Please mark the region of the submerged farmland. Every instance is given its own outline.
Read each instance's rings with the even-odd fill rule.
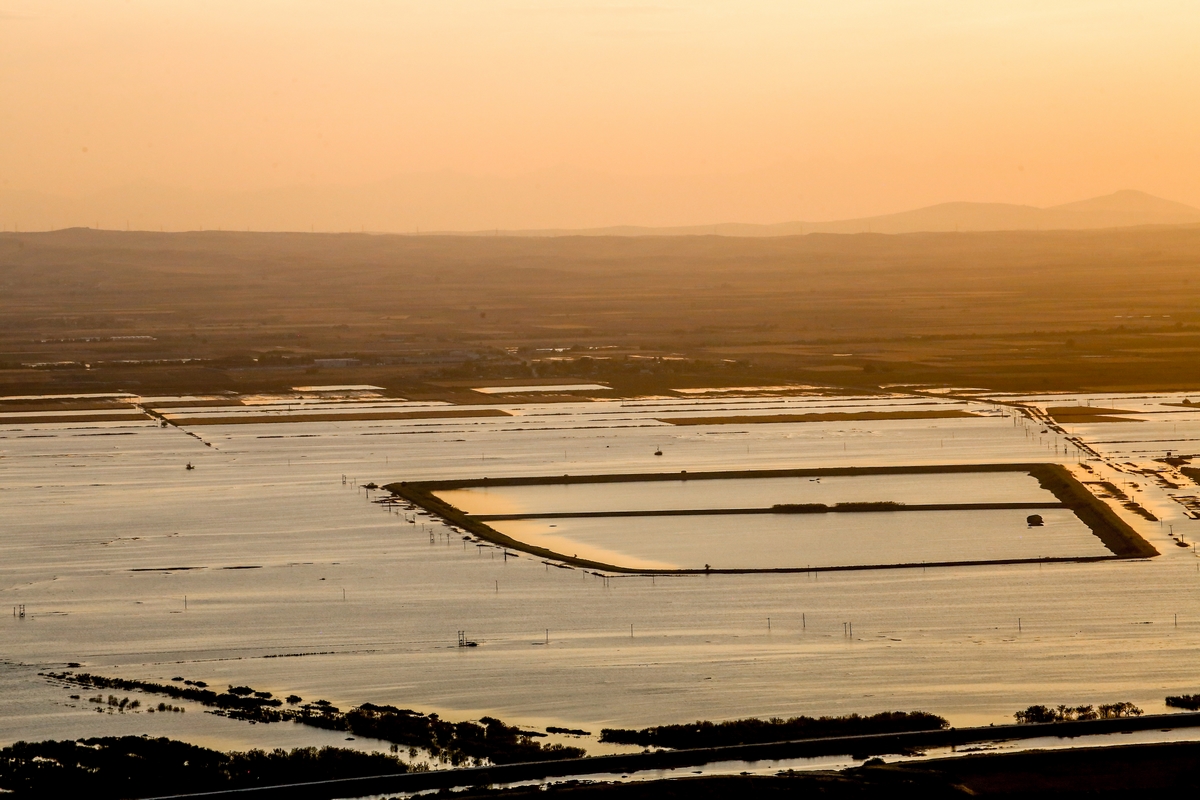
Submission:
[[[176,677],[325,699],[342,708],[384,703],[460,720],[493,716],[527,730],[633,728],[708,719],[861,713],[920,708],[960,725],[1007,721],[1013,709],[1039,702],[1089,703],[1115,696],[1161,712],[1164,696],[1196,693],[1188,658],[1200,641],[1197,486],[1182,470],[1200,438],[1200,413],[1182,405],[1183,396],[839,396],[808,394],[488,403],[468,407],[385,398],[361,387],[355,392],[236,398],[124,398],[119,419],[8,411],[0,428],[0,582],[6,606],[0,737],[7,741],[145,732],[230,748],[341,744],[345,736],[291,725],[254,726],[191,708],[184,714],[99,713],[36,674],[73,665],[94,674],[161,683]],[[644,512],[854,504],[1059,503],[1027,471],[887,473],[885,467],[1058,464],[1160,556],[1090,562],[1113,554],[1070,508],[641,516],[651,530],[622,517],[566,516],[616,510]],[[531,533],[597,549],[694,572],[670,575],[587,567],[496,545],[469,531],[363,486],[423,482],[470,482],[444,496],[467,514],[525,516],[486,524],[537,526]],[[1028,557],[1031,563],[835,572],[806,571],[807,564],[845,565],[865,552],[859,563],[935,560]],[[1057,421],[1045,408],[1091,404],[1124,410],[1126,422]],[[799,572],[721,573],[722,564],[772,567],[785,546]],[[562,483],[562,476],[657,475],[671,480]],[[756,474],[683,481],[682,472]],[[560,739],[605,753],[593,737]],[[502,480],[533,477],[544,483],[500,486]],[[713,424],[671,424],[676,419],[720,418]],[[817,475],[770,476],[770,471],[819,471]],[[1045,518],[1042,528],[1026,525],[1030,512]],[[479,646],[458,648],[459,630]]]

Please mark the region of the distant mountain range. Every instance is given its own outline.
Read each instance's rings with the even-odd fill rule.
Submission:
[[[898,234],[922,232],[1030,230],[1073,230],[1152,225],[1200,225],[1200,209],[1135,190],[1123,190],[1112,194],[1066,204],[1042,208],[1033,206],[998,203],[949,202],[888,215],[822,222],[789,222],[765,225],[732,223],[697,226],[661,227],[619,226],[571,230],[556,229],[513,231],[509,234],[537,236],[570,235],[655,236],[674,235],[716,235],[750,237],[786,236],[813,233],[866,233]]]
[[[712,235],[763,237],[818,233],[901,233],[948,231],[1091,229],[1128,226],[1200,224],[1200,209],[1131,190],[1050,208],[996,203],[951,202],[888,215],[822,222],[801,221],[772,224],[731,223],[678,226],[603,226],[608,219],[718,219],[730,216],[769,218],[778,212],[781,186],[801,185],[782,176],[774,184],[757,175],[743,181],[701,180],[677,182],[618,177],[559,170],[505,178],[472,176],[449,172],[415,173],[365,185],[343,186],[304,185],[240,192],[200,191],[167,186],[134,184],[76,197],[0,189],[0,229],[41,230],[80,227],[143,230],[367,231],[389,233],[505,234],[523,236],[604,235],[623,236]],[[544,228],[528,228],[532,221],[545,221]]]

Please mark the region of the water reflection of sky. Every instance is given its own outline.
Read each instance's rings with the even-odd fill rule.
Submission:
[[[368,701],[434,711],[456,720],[491,714],[521,725],[574,727],[637,726],[695,719],[922,709],[946,715],[956,725],[1002,722],[1028,704],[1129,702],[1161,712],[1165,694],[1198,692],[1192,662],[1200,637],[1200,559],[1168,538],[1171,528],[1190,542],[1200,537],[1200,527],[1170,495],[1184,493],[1118,467],[1126,461],[1155,468],[1154,453],[1200,439],[1198,415],[1166,409],[1143,422],[1076,427],[1099,450],[1119,455],[1116,467],[1093,463],[1097,479],[1138,482],[1134,497],[1163,517],[1162,526],[1126,515],[1164,555],[1152,561],[799,575],[600,578],[526,557],[505,559],[427,521],[412,524],[367,500],[357,483],[508,475],[1067,460],[1055,438],[1006,417],[675,428],[657,421],[665,413],[878,407],[901,399],[726,398],[507,405],[515,417],[209,426],[188,433],[152,422],[0,425],[0,586],[5,606],[27,604],[27,619],[4,617],[0,740],[34,740],[138,729],[186,738],[259,743],[296,734],[296,727],[250,726],[197,713],[123,722],[67,705],[66,691],[37,679],[35,671],[75,661],[98,673],[168,681],[175,675],[330,700],[343,707]],[[453,645],[463,629],[482,646],[465,653]]]

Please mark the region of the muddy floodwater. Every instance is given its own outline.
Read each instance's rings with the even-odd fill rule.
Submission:
[[[1148,712],[1164,710],[1165,695],[1200,692],[1193,656],[1200,645],[1200,525],[1190,504],[1200,487],[1155,458],[1200,450],[1200,413],[1178,405],[1183,395],[990,398],[1040,408],[1093,402],[1137,412],[1137,421],[1064,425],[1079,443],[988,399],[721,396],[494,406],[509,416],[187,425],[188,414],[212,416],[212,407],[171,409],[175,426],[134,414],[129,421],[4,423],[0,436],[0,741],[147,732],[224,747],[342,744],[370,749],[381,745],[294,725],[249,725],[202,713],[109,714],[36,675],[72,663],[99,674],[168,682],[176,676],[352,705],[384,702],[463,720],[490,714],[523,726],[599,729],[711,719],[920,709],[945,715],[955,726],[1005,721],[1027,704],[1134,702]],[[1160,518],[1154,523],[1108,502],[1162,553],[1150,560],[808,574],[601,576],[471,542],[427,516],[379,505],[366,483],[506,476],[1040,461],[1067,463],[1081,480],[1110,483]],[[564,520],[540,533],[671,564],[762,559],[801,537],[827,561],[912,553],[918,561],[951,552],[983,557],[1102,554],[1105,550],[1069,512],[1050,509],[1041,528],[1029,529],[1017,511],[788,516],[660,518],[646,535],[619,520]],[[476,512],[759,506],[779,502],[1037,502],[1044,494],[1027,474],[884,476],[815,482],[527,487],[455,499]],[[978,412],[965,418],[672,426],[664,418],[941,408]],[[274,414],[311,413],[333,403],[264,398]],[[362,407],[414,407],[384,398],[359,398]],[[606,751],[592,737],[572,741],[595,753]],[[481,646],[457,648],[460,629]]]
[[[1069,509],[1040,510],[1044,525],[1030,528],[1026,523],[1027,511],[994,510],[863,513],[741,515],[495,521],[488,525],[512,538],[569,555],[648,569],[796,569],[850,565],[906,564],[932,562],[1106,556],[1111,553]]]
[[[1029,473],[1015,472],[915,474],[691,480],[617,483],[479,487],[438,492],[438,497],[471,514],[572,513],[621,510],[632,511],[656,511],[676,509],[717,509],[758,508],[787,504],[893,501],[908,504],[1053,502],[1055,497],[1043,490]]]

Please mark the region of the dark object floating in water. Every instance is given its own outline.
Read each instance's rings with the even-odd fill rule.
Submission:
[[[664,453],[660,449],[656,449],[656,450],[654,454],[656,456],[662,456],[663,454]]]
[[[572,729],[552,726],[548,726],[545,730],[549,733],[556,734],[562,734],[578,736],[592,736],[591,732],[581,729]]]
[[[203,569],[205,567],[193,566],[178,566],[174,567],[148,568],[132,568],[128,571],[137,572],[164,572],[185,571]]]
[[[195,469],[194,465],[192,463],[188,462],[185,468],[190,471]]]
[[[368,483],[363,485],[362,489],[363,488],[370,490],[375,490],[379,488],[377,484],[373,482]]]
[[[1044,523],[1042,516],[1037,514],[1033,514],[1028,516],[1026,520],[1029,527],[1041,527]]]

